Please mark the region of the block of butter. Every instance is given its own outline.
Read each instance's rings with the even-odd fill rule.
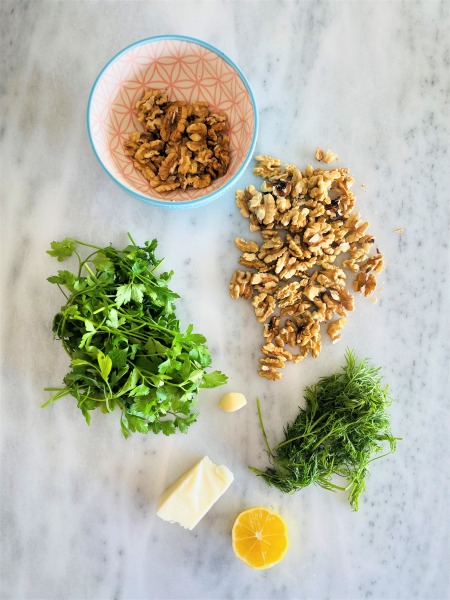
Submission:
[[[166,490],[160,499],[157,514],[163,520],[179,524],[186,529],[192,530],[213,505],[228,488],[234,479],[230,470],[224,466],[217,466],[206,456],[187,471]]]

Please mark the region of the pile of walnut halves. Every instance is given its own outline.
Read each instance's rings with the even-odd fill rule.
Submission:
[[[158,192],[170,191],[179,188],[184,189],[188,187],[199,188],[207,187],[213,180],[226,174],[230,162],[228,124],[228,116],[222,112],[211,113],[206,102],[197,102],[190,104],[183,101],[170,102],[165,90],[149,90],[144,93],[143,98],[136,103],[138,117],[146,132],[135,132],[129,135],[129,140],[124,142],[124,153],[132,157],[134,165]]]
[[[354,181],[345,167],[328,170],[307,167],[303,173],[293,165],[286,165],[282,170],[279,160],[268,156],[256,156],[257,164],[254,173],[264,177],[260,193],[251,185],[236,192],[236,203],[242,215],[250,220],[250,231],[261,231],[262,243],[236,238],[235,244],[242,253],[239,263],[247,270],[238,270],[233,274],[230,284],[230,296],[235,299],[243,297],[252,302],[258,321],[264,323],[264,343],[260,360],[259,375],[270,380],[279,380],[286,361],[301,362],[309,353],[316,358],[321,350],[320,323],[329,321],[327,332],[334,343],[340,339],[340,331],[345,325],[347,312],[354,309],[353,295],[346,289],[346,269],[357,274],[352,286],[355,291],[368,295],[376,288],[375,274],[383,270],[383,256],[378,252],[368,257],[375,238],[365,233],[369,223],[362,221],[360,215],[354,212],[355,198],[350,189]]]

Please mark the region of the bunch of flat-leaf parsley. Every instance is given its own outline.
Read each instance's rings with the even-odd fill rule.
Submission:
[[[193,332],[192,324],[182,333],[174,309],[174,300],[180,296],[169,289],[168,284],[173,272],[156,274],[156,269],[162,262],[155,257],[156,239],[138,247],[129,234],[131,244],[119,251],[111,246],[103,248],[68,238],[60,242],[52,242],[48,254],[62,261],[74,254],[78,257],[79,264],[77,273],[62,270],[47,280],[57,285],[68,300],[52,321],[54,336],[60,340],[71,360],[71,370],[64,378],[65,387],[45,389],[55,393],[45,406],[67,395],[74,397],[88,424],[91,411],[99,407],[103,413],[112,413],[117,407],[121,412],[121,429],[126,438],[133,432],[173,434],[177,429],[184,433],[197,417],[192,408],[196,401],[199,388],[211,388],[224,384],[228,378],[219,371],[205,372],[212,360],[204,336]],[[80,245],[94,250],[83,260],[77,249]]]

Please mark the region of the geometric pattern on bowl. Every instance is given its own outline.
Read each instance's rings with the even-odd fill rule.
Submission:
[[[190,201],[207,196],[217,191],[230,181],[250,158],[256,139],[257,118],[255,102],[245,77],[229,59],[207,44],[197,40],[180,36],[163,36],[140,41],[125,49],[110,61],[100,74],[92,90],[88,110],[88,126],[91,142],[98,159],[112,176],[130,191],[154,200],[167,201]],[[143,130],[142,124],[137,120],[136,102],[148,88],[168,90],[169,100],[183,100],[187,102],[206,101],[214,111],[221,110],[227,113],[229,120],[230,150],[230,164],[227,173],[222,177],[213,181],[207,188],[179,190],[157,193],[134,166],[131,157],[124,155],[123,143],[131,132]]]

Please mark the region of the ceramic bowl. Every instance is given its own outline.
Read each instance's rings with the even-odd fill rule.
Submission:
[[[126,192],[151,204],[171,208],[182,208],[202,205],[216,199],[228,190],[234,190],[237,181],[250,161],[256,142],[258,123],[256,103],[248,82],[239,68],[224,54],[205,42],[191,38],[173,35],[153,37],[139,41],[124,49],[111,59],[96,79],[89,98],[87,119],[90,142],[98,160],[110,177]],[[124,155],[123,143],[131,132],[144,130],[137,118],[136,103],[148,88],[168,90],[170,100],[183,100],[187,102],[206,101],[212,109],[225,111],[229,118],[230,150],[231,159],[228,172],[203,189],[174,190],[169,192],[157,193],[134,166],[131,157]]]

